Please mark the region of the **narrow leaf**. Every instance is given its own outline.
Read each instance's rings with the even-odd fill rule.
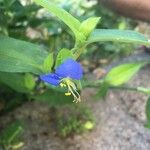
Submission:
[[[132,43],[145,45],[150,46],[150,40],[143,35],[143,34],[133,31],[128,30],[124,30],[108,29],[97,29],[93,31],[87,41],[87,44],[94,43],[92,42],[97,42],[112,41],[117,42]]]
[[[74,17],[66,11],[64,9],[60,8],[49,1],[47,0],[34,0],[35,2],[48,10],[49,12],[54,14],[55,15],[65,23],[74,33],[77,39],[78,37],[79,35],[81,39],[83,38],[80,32],[79,33],[80,22]]]

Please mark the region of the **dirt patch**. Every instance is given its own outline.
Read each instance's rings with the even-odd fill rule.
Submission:
[[[110,91],[108,95],[104,101],[96,101],[92,98],[96,90],[89,88],[83,91],[82,95],[83,103],[87,104],[92,110],[96,119],[96,127],[90,132],[86,133],[82,135],[76,135],[72,137],[64,139],[58,138],[50,125],[50,116],[53,115],[48,106],[45,104],[34,102],[27,103],[8,114],[4,116],[0,117],[1,126],[5,126],[9,122],[12,120],[19,119],[24,121],[26,125],[23,140],[25,144],[22,150],[85,150],[149,150],[150,144],[150,130],[144,128],[145,118],[145,107],[146,101],[148,97],[140,93],[135,92],[123,91]],[[150,71],[149,67],[145,67],[147,68],[142,69],[129,84],[133,86],[137,85],[150,87]]]

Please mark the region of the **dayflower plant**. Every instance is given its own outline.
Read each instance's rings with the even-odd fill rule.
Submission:
[[[78,102],[81,101],[80,95],[77,90],[77,88],[73,80],[80,80],[82,78],[83,74],[83,70],[81,64],[76,61],[70,58],[67,58],[62,64],[57,67],[54,73],[51,73],[43,75],[40,76],[40,79],[54,86],[68,87],[66,88],[68,89],[65,95],[68,96],[72,95],[74,98],[74,102]]]

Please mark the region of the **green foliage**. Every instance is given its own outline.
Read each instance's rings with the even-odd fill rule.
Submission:
[[[6,6],[9,7],[17,0],[4,0],[6,1],[2,0],[0,1],[4,1]]]
[[[48,103],[51,106],[61,106],[72,102],[73,98],[69,96],[67,98],[64,94],[64,90],[48,85],[44,86],[38,79],[36,84],[34,75],[39,75],[52,72],[54,68],[58,67],[67,58],[77,59],[86,49],[88,44],[95,42],[107,42],[105,41],[139,44],[150,46],[150,40],[143,35],[134,31],[129,30],[103,29],[94,29],[98,25],[99,17],[93,17],[93,13],[90,9],[88,15],[82,16],[78,15],[79,20],[72,16],[68,11],[72,12],[72,7],[65,7],[67,11],[59,7],[47,0],[34,0],[36,3],[45,8],[54,15],[46,17],[39,13],[40,7],[31,2],[25,6],[18,0],[0,0],[0,7],[1,11],[0,16],[0,33],[8,36],[0,36],[0,80],[1,84],[4,84],[16,91],[21,93],[25,93],[26,98]],[[65,114],[65,110],[57,116],[55,120],[58,125],[57,128],[60,135],[64,137],[73,133],[80,133],[88,129],[92,129],[94,124],[90,113],[83,108],[77,109],[70,107],[69,113]],[[114,68],[107,74],[102,83],[99,83],[100,89],[98,93],[100,97],[104,97],[107,93],[109,86],[119,86],[125,83],[132,78],[143,65],[143,63],[131,63],[129,64],[124,64]],[[22,129],[19,125],[14,125],[7,132],[11,134],[1,137],[2,144],[10,145],[18,134],[20,133]],[[65,26],[59,24],[57,19],[53,16],[56,16],[68,26],[75,35],[75,45],[71,42],[72,33],[69,37],[70,30],[68,31]],[[35,32],[41,33],[39,37],[34,39],[31,38],[32,32],[30,36],[26,34],[29,28],[33,28]],[[15,105],[20,100],[23,98],[20,95],[11,100],[7,106],[8,109]],[[115,43],[110,43],[104,46],[104,49],[110,50],[117,53],[118,45],[112,46]],[[106,21],[109,20],[106,24],[102,22],[101,27],[104,28],[116,20],[115,19],[112,14],[109,15],[112,20],[105,16]],[[123,20],[119,20],[116,25],[118,29],[127,29],[127,23]],[[43,47],[16,39],[10,38],[11,36],[16,38],[23,39],[30,41],[38,42],[39,39]],[[138,87],[135,91],[140,91],[149,95],[149,89]],[[148,101],[146,110],[148,121],[149,119],[149,99]],[[99,50],[99,44],[95,44],[91,49]],[[46,49],[54,51],[51,53],[44,50],[44,46],[49,47]],[[81,89],[80,82],[76,82],[78,89]],[[79,9],[75,9],[75,13],[79,13]],[[53,58],[57,52],[56,60]],[[83,8],[85,13],[86,8]]]
[[[3,146],[4,150],[7,149],[5,150],[10,150],[16,148],[14,147],[18,147],[18,148],[24,145],[23,144],[20,140],[19,141],[21,135],[23,131],[23,127],[21,123],[18,121],[11,123],[9,126],[4,129],[0,137],[0,144]]]
[[[96,97],[99,101],[100,100],[105,97],[106,97],[107,93],[109,89],[109,85],[110,86],[108,83],[104,82],[100,85],[100,87],[96,95]]]
[[[21,4],[21,1],[17,0],[1,0],[0,3],[0,11],[1,9],[0,18],[0,33],[7,35],[13,36],[17,38],[27,39],[26,38],[26,33],[25,35],[26,30],[29,26],[31,27],[35,27],[41,24],[41,19],[36,18],[36,14],[35,12],[39,10],[39,6],[34,5],[36,4],[30,3],[30,5],[25,5],[25,6]],[[38,25],[37,23],[38,21]]]
[[[93,31],[87,41],[87,44],[95,42],[99,42],[110,41],[119,42],[136,44],[140,44],[150,46],[150,42],[148,38],[147,38],[143,35],[139,33],[134,31],[124,30],[108,29],[97,29]]]
[[[80,22],[76,19],[70,14],[66,11],[65,10],[60,8],[52,3],[46,0],[34,0],[36,3],[42,6],[47,9],[50,13],[53,13],[61,20],[73,30],[76,29],[78,29],[80,25]]]
[[[13,88],[10,87],[10,89],[5,83],[4,85],[1,81],[0,84],[0,101],[1,107],[2,105],[4,106],[0,108],[0,113],[11,112],[9,111],[15,110],[13,109],[21,105],[28,100],[28,95],[30,92],[29,90],[28,94],[26,91],[26,94],[23,90],[23,92],[18,91],[20,92],[16,91],[16,93],[13,89],[12,91]]]
[[[29,93],[31,89],[32,90],[34,88],[35,84],[34,77],[33,79],[32,75],[26,74],[26,75],[14,73],[0,72],[0,82],[5,84],[14,90],[18,92],[25,93]]]
[[[42,6],[47,9],[50,13],[53,13],[67,25],[73,32],[74,33],[77,40],[78,41],[83,41],[85,38],[83,34],[79,32],[80,22],[70,14],[66,11],[56,6],[52,3],[46,0],[34,0],[36,3]]]
[[[123,64],[118,66],[114,68],[108,73],[104,79],[104,82],[108,83],[110,85],[114,86],[118,86],[125,83],[133,77],[139,70],[143,65],[143,63],[131,63],[127,64]]]
[[[52,69],[54,63],[53,54],[54,53],[50,53],[45,59],[44,61],[43,68],[43,72],[46,73],[50,73]]]
[[[136,44],[150,45],[150,42],[148,38],[147,38],[143,35],[137,32],[133,31],[123,30],[107,29],[95,29],[90,35],[86,42],[85,41],[84,46],[82,45],[74,49],[73,50],[76,59],[77,58],[84,52],[86,46],[91,43],[96,42],[104,42],[108,41],[119,42],[129,43]]]
[[[57,91],[56,89],[50,89],[52,90],[48,90],[41,94],[38,94],[30,97],[37,101],[41,102],[45,102],[46,103],[50,106],[60,106],[65,104],[69,104],[69,103],[71,104],[73,100],[73,97],[69,96],[65,96],[64,93],[64,92]]]
[[[25,86],[29,91],[33,90],[36,85],[34,76],[32,74],[26,73],[24,77]]]
[[[91,17],[81,23],[79,30],[80,32],[81,30],[81,34],[82,33],[86,36],[84,37],[88,37],[95,28],[98,23],[100,19],[100,17]]]
[[[56,63],[55,68],[59,66],[65,59],[70,58],[74,59],[74,54],[73,56],[72,51],[64,48],[65,49],[61,49],[58,54],[56,59]]]
[[[42,64],[47,54],[42,48],[36,45],[26,42],[7,37],[1,36],[0,37],[0,71],[7,72],[31,72],[35,74],[41,74],[42,72]]]

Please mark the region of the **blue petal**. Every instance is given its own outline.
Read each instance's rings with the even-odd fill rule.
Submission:
[[[39,76],[41,77],[39,78],[45,82],[49,83],[55,86],[59,85],[61,78],[55,74],[52,73],[48,74]]]
[[[82,78],[83,74],[82,66],[79,64],[81,63],[79,63],[74,60],[69,58],[70,59],[65,60],[60,66],[59,65],[57,69],[56,67],[55,73],[59,76],[64,78],[69,77],[73,79],[81,80],[80,79]]]

